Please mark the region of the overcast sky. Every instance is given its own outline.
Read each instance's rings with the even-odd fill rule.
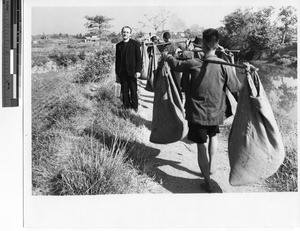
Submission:
[[[151,28],[141,28],[141,24],[137,23],[140,21],[146,21],[144,14],[151,15],[155,15],[162,10],[169,11],[170,18],[164,28],[173,31],[182,31],[194,24],[207,28],[211,27],[216,28],[223,25],[222,22],[224,16],[229,14],[239,8],[250,7],[240,3],[243,1],[222,1],[217,5],[215,0],[210,0],[211,4],[199,4],[190,4],[182,5],[183,2],[175,1],[177,4],[160,6],[161,5],[148,6],[143,3],[137,4],[130,4],[126,6],[119,4],[115,4],[99,6],[89,5],[89,1],[86,1],[86,5],[82,6],[73,6],[69,4],[66,6],[62,6],[56,2],[54,5],[40,6],[33,6],[31,10],[32,20],[32,35],[39,34],[66,33],[71,34],[84,33],[88,32],[84,25],[87,21],[84,17],[86,15],[90,16],[103,15],[112,18],[110,31],[119,32],[124,25],[128,25],[135,29],[135,31],[140,30],[147,32],[151,32]],[[256,7],[261,7],[262,5],[256,3]],[[255,4],[250,5],[255,7]],[[178,2],[182,4],[178,5]]]

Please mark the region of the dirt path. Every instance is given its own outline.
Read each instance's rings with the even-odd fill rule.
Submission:
[[[144,79],[139,82],[139,116],[143,118],[149,124],[146,136],[144,140],[145,144],[153,149],[158,150],[158,152],[153,158],[155,169],[155,173],[159,179],[162,188],[159,192],[172,193],[206,193],[199,185],[204,182],[197,163],[196,144],[190,142],[186,139],[170,144],[165,145],[155,144],[149,141],[151,121],[152,121],[153,93],[149,92],[144,89],[146,82]],[[218,193],[251,192],[266,192],[271,191],[261,184],[256,184],[248,186],[233,187],[229,183],[229,175],[230,169],[227,151],[227,138],[221,130],[219,137],[219,145],[215,163],[216,168],[216,172],[211,176],[214,183],[214,192]]]

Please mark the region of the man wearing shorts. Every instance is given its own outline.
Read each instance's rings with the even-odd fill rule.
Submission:
[[[204,59],[209,61],[203,61],[199,58],[195,58],[186,60],[176,60],[173,56],[163,53],[164,60],[168,62],[172,70],[184,72],[188,71],[191,76],[186,91],[186,102],[185,106],[189,129],[188,135],[188,139],[197,143],[198,161],[199,166],[206,183],[200,185],[208,192],[212,192],[212,186],[210,176],[213,170],[213,162],[218,144],[217,133],[219,133],[219,125],[223,123],[225,116],[226,105],[225,100],[226,95],[225,90],[227,87],[237,100],[238,92],[242,87],[240,82],[233,71],[232,67],[220,64],[209,63],[210,60],[225,62],[216,56],[215,52],[219,42],[219,34],[217,30],[213,29],[208,29],[203,32],[203,43]]]

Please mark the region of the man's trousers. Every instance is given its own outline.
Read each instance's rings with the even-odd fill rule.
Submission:
[[[135,110],[138,110],[138,103],[137,84],[137,79],[132,76],[128,76],[127,74],[123,75],[122,75],[120,79],[121,84],[121,88],[122,96],[123,106],[127,109],[131,108]]]

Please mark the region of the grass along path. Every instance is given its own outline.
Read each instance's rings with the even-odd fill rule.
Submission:
[[[207,193],[200,187],[200,183],[204,182],[204,181],[197,163],[196,144],[191,142],[186,139],[170,144],[164,145],[151,143],[149,140],[151,128],[153,101],[154,94],[145,90],[146,80],[140,80],[138,85],[139,97],[139,116],[145,120],[147,124],[146,129],[149,129],[143,133],[143,142],[149,147],[156,151],[149,155],[150,160],[153,162],[153,172],[156,176],[156,179],[168,193]],[[227,148],[227,136],[222,128],[219,137],[219,141],[218,152],[215,159],[215,172],[211,177],[213,181],[215,193],[234,193],[267,192],[272,191],[263,184],[256,184],[245,186],[234,187],[229,184],[229,175],[230,169]],[[227,122],[231,123],[229,119]]]

